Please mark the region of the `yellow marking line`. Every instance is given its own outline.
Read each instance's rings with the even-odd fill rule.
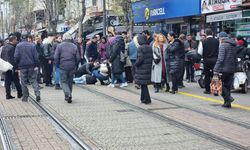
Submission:
[[[215,99],[202,96],[197,95],[184,92],[178,92],[181,94],[186,96],[200,99],[206,101],[208,101],[216,103],[223,104],[224,102],[225,101]],[[250,111],[250,107],[237,104],[232,104],[233,107],[242,109]]]

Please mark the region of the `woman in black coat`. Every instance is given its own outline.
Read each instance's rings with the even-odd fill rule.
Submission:
[[[181,58],[183,54],[185,49],[184,50],[184,45],[179,39],[175,39],[176,37],[175,33],[174,32],[170,32],[168,35],[169,45],[167,49],[166,50],[165,56],[166,62],[166,69],[169,74],[172,81],[172,90],[170,93],[174,94],[178,92],[178,83],[179,75],[182,73],[180,72],[182,68],[181,67],[182,60]]]
[[[124,38],[121,36],[116,36],[114,40],[115,40],[113,44],[112,46],[111,44],[110,54],[110,58],[109,60],[112,65],[111,67],[112,73],[112,84],[111,82],[110,87],[114,87],[115,78],[116,79],[120,79],[121,83],[122,81],[121,87],[124,87],[126,82],[122,74],[124,71],[124,65],[121,61],[120,53],[125,51],[125,45]]]
[[[150,104],[151,102],[150,94],[149,93],[148,87],[147,85],[151,84],[151,78],[152,64],[153,56],[152,47],[147,44],[147,40],[146,39],[143,35],[139,35],[137,39],[140,46],[138,48],[137,59],[135,63],[136,68],[135,77],[135,82],[136,84],[141,85],[141,102],[146,104]]]

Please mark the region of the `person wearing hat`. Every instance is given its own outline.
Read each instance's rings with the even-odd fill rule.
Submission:
[[[214,74],[222,74],[221,78],[222,82],[222,96],[224,100],[224,104],[221,106],[227,108],[231,108],[231,104],[234,100],[234,99],[231,95],[231,90],[233,82],[234,77],[234,73],[236,69],[236,61],[237,57],[236,52],[237,54],[236,47],[236,42],[232,39],[229,38],[226,32],[220,32],[219,35],[220,45],[219,49],[219,53],[218,58],[216,64],[214,68]]]
[[[74,74],[78,64],[79,64],[80,60],[80,57],[79,52],[77,46],[73,43],[71,35],[67,33],[66,32],[63,36],[63,42],[59,44],[56,48],[55,54],[54,57],[54,64],[60,68],[60,74],[61,86],[64,92],[65,98],[65,100],[69,103],[73,102],[72,101],[72,96],[73,80]]]

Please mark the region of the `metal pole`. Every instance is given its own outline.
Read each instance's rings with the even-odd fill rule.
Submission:
[[[106,0],[103,0],[103,36],[106,36],[107,22],[107,18],[106,5]]]
[[[4,24],[3,15],[2,6],[2,2],[0,6],[1,7],[0,12],[1,10],[1,27],[2,35],[2,39],[4,39]]]

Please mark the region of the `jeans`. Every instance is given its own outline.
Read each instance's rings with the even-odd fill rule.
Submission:
[[[234,74],[232,73],[222,73],[222,78],[221,76],[222,84],[222,97],[223,97],[225,102],[226,102],[230,101],[231,95],[231,90],[234,78]]]
[[[11,85],[12,81],[13,81],[17,90],[18,95],[22,95],[22,91],[19,79],[18,74],[19,73],[15,72],[9,70],[9,72],[8,70],[5,74],[5,83],[6,97],[12,96],[11,95]]]
[[[70,71],[68,71],[60,69],[61,85],[62,88],[64,92],[65,96],[65,97],[69,98],[67,97],[72,97],[73,80],[73,79],[75,71],[74,70]]]
[[[119,75],[119,78],[121,82],[121,83],[125,83],[126,82],[124,77],[122,73]],[[115,80],[116,78],[114,73],[112,73],[112,84],[116,83],[115,82]]]
[[[60,68],[56,66],[55,67],[55,84],[59,85],[60,83]]]
[[[86,75],[84,75],[78,78],[75,78],[73,79],[76,84],[86,84]]]
[[[34,90],[36,96],[40,96],[40,92],[39,87],[37,80],[37,78],[38,70],[34,70],[34,68],[29,68],[27,69],[22,69],[20,70],[21,84],[22,88],[23,98],[27,99],[29,96],[29,91],[27,87],[28,83],[28,81],[31,83]]]
[[[97,79],[101,81],[108,80],[109,78],[109,76],[105,76],[100,73],[101,72],[97,70],[93,70],[92,72],[93,76],[97,78]]]

